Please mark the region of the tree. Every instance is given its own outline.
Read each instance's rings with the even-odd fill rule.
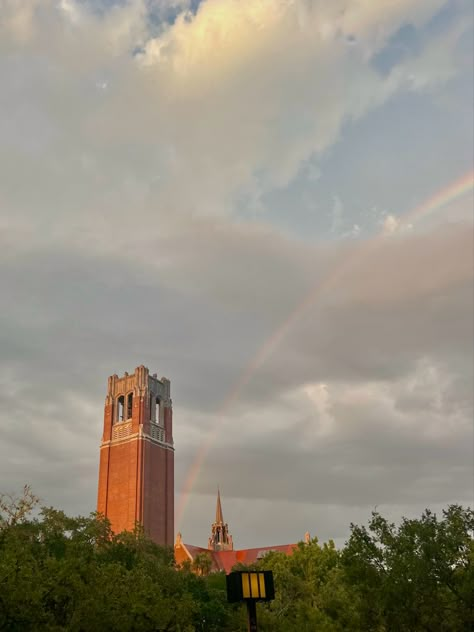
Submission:
[[[273,570],[275,589],[275,600],[260,610],[259,619],[262,630],[310,632],[317,630],[335,631],[351,629],[350,623],[342,616],[342,612],[351,612],[349,607],[345,611],[335,608],[335,602],[345,601],[344,587],[338,579],[340,556],[332,541],[321,545],[315,537],[308,543],[299,543],[291,557],[279,552],[269,552],[258,564],[259,568]]]
[[[230,612],[221,583],[219,588],[207,578],[197,576],[189,571],[181,571],[175,568],[172,550],[154,544],[139,527],[132,533],[112,534],[109,522],[101,516],[71,518],[61,511],[51,508],[43,508],[37,519],[32,520],[24,513],[21,520],[9,521],[0,531],[0,630],[16,631],[43,630],[91,631],[101,629],[127,632],[131,630],[163,630],[189,632],[196,630],[210,632],[226,630]]]
[[[29,485],[25,484],[21,495],[17,496],[13,494],[0,493],[0,528],[4,528],[10,526],[23,522],[29,516],[33,510],[40,502],[39,498],[33,494]]]
[[[364,629],[404,632],[430,631],[437,632],[455,632],[470,629],[474,623],[473,615],[474,593],[473,554],[474,512],[453,504],[444,511],[441,520],[427,509],[419,519],[403,519],[398,528],[375,511],[368,527],[351,526],[351,536],[343,554],[346,582],[352,588],[358,607]]]
[[[202,576],[206,576],[210,573],[212,566],[212,558],[207,552],[203,552],[196,555],[193,561],[192,566],[193,570]]]
[[[0,632],[54,631],[85,632],[103,629],[120,632],[158,630],[178,632],[238,632],[246,629],[245,610],[241,605],[226,603],[225,573],[210,573],[212,557],[206,552],[194,560],[195,574],[190,567],[176,569],[172,550],[154,544],[139,526],[131,533],[112,534],[109,522],[102,516],[70,517],[55,508],[43,508],[34,520],[29,514],[38,502],[27,486],[20,498],[2,495],[0,539]],[[274,570],[275,601],[258,606],[259,629],[266,632],[459,632],[473,628],[474,581],[473,570],[474,513],[453,504],[438,518],[427,509],[419,519],[402,521],[397,527],[375,512],[367,527],[352,525],[349,541],[340,552],[331,541],[321,545],[316,538],[306,544],[300,543],[291,556],[272,551],[251,567]]]

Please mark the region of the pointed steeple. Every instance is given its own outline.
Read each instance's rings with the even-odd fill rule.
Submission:
[[[216,513],[215,522],[217,524],[223,525],[224,523],[222,510],[219,486],[218,488],[216,509]]]
[[[219,488],[218,487],[217,495],[216,512],[215,521],[212,525],[211,532],[211,536],[208,542],[208,549],[218,551],[233,550],[233,544],[232,537],[228,531],[228,525],[224,522]]]

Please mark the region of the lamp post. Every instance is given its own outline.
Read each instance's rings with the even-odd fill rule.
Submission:
[[[274,588],[272,571],[235,571],[226,576],[227,598],[229,602],[245,602],[247,606],[248,618],[248,632],[257,632],[256,601],[270,601],[274,599]]]

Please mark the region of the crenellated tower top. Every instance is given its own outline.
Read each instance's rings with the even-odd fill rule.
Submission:
[[[142,365],[135,369],[133,375],[126,372],[120,378],[116,373],[108,378],[108,387],[105,402],[106,411],[104,429],[103,442],[125,437],[139,432],[169,446],[173,446],[171,419],[171,414],[167,415],[166,410],[172,411],[172,404],[170,393],[170,381],[164,377],[158,379],[157,374],[150,375],[148,368]]]

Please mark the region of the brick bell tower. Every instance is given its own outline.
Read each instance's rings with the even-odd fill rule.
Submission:
[[[131,376],[126,372],[122,378],[115,375],[109,377],[104,413],[104,424],[100,455],[97,511],[109,518],[113,531],[118,533],[124,530],[132,531],[138,521],[143,526],[145,531],[157,544],[173,546],[174,538],[174,450],[172,432],[172,403],[170,397],[170,381],[165,378],[157,379],[156,373],[150,376],[147,367],[139,366]]]

